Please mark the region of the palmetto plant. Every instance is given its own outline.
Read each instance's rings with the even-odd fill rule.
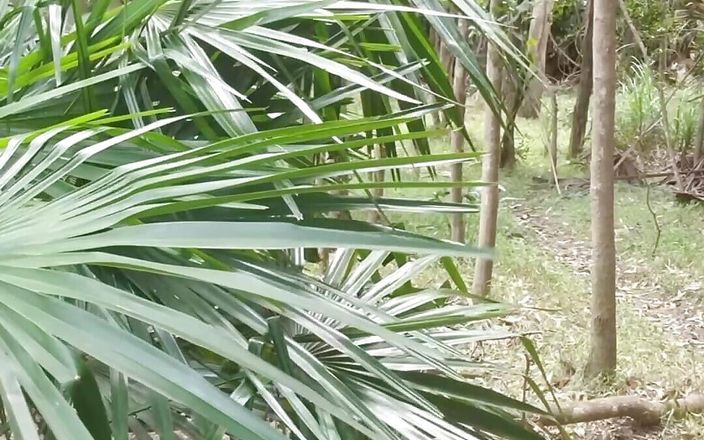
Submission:
[[[428,153],[423,117],[440,106],[416,103],[433,94],[442,99],[447,84],[422,31],[422,13],[451,42],[456,30],[434,1],[416,2],[419,13],[398,4],[318,1],[189,1],[159,2],[134,0],[115,8],[99,0],[83,15],[78,4],[0,2],[0,131],[0,248],[0,390],[3,430],[17,439],[116,439],[185,436],[196,439],[390,439],[539,438],[513,418],[516,411],[538,411],[466,380],[487,366],[467,360],[460,347],[472,341],[508,336],[465,328],[464,324],[508,313],[510,308],[496,304],[452,305],[453,290],[414,286],[412,277],[441,260],[458,290],[464,287],[449,256],[473,256],[482,251],[459,244],[434,240],[389,227],[327,217],[329,211],[375,209],[429,212],[473,212],[473,206],[391,199],[370,200],[363,191],[376,186],[447,187],[439,182],[362,182],[361,172],[470,161],[475,154],[414,155],[360,161],[369,145],[401,146],[413,142],[419,153]],[[324,277],[316,277],[290,263],[289,248],[338,248]],[[352,100],[368,100],[364,117],[355,118],[344,109]],[[480,14],[474,4],[458,2],[462,12]],[[318,164],[321,155],[343,158],[337,162]],[[501,40],[487,23],[480,25]]]
[[[254,130],[341,118],[342,107],[365,89],[375,93],[361,97],[371,104],[363,106],[368,116],[391,113],[397,107],[407,108],[430,96],[452,97],[452,88],[427,37],[427,27],[409,6],[398,6],[389,1],[368,3],[323,0],[217,1],[174,1],[134,0],[108,11],[109,1],[92,2],[89,14],[83,15],[78,0],[64,7],[55,3],[44,7],[32,2],[12,9],[4,2],[0,54],[5,66],[3,88],[9,102],[50,90],[58,94],[57,84],[81,89],[80,95],[45,102],[41,113],[48,118],[78,115],[108,106],[114,112],[123,113],[172,106],[187,114],[207,110],[217,113],[175,126],[170,134],[183,138],[190,135],[212,140],[224,135],[246,134]],[[434,0],[416,0],[438,32],[453,43],[448,46],[461,59],[490,105],[498,103],[467,43],[458,34],[454,20]],[[511,49],[502,34],[494,32],[480,8],[468,1],[456,0],[462,12],[471,14],[478,26],[506,48]],[[133,123],[141,127],[149,117],[135,115]],[[407,127],[412,130],[423,129],[419,120]],[[245,108],[258,113],[233,111]],[[106,80],[119,78],[117,85]],[[427,149],[421,138],[417,143]]]

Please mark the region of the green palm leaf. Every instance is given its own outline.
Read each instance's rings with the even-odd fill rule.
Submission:
[[[188,436],[201,439],[241,438],[396,439],[418,438],[461,439],[496,437],[535,438],[533,432],[513,420],[517,412],[540,410],[465,381],[459,371],[488,368],[464,358],[461,344],[513,336],[472,328],[472,324],[512,312],[512,307],[496,304],[447,306],[455,292],[439,286],[414,286],[415,276],[443,261],[458,288],[463,283],[446,256],[485,256],[491,251],[425,237],[393,227],[332,218],[329,212],[378,209],[434,213],[475,213],[476,206],[390,198],[370,200],[366,191],[375,187],[437,188],[452,185],[440,182],[364,182],[359,173],[475,161],[476,153],[430,155],[428,138],[441,133],[427,130],[422,119],[432,111],[453,111],[430,100],[454,101],[434,53],[417,29],[424,20],[444,25],[446,38],[454,39],[452,16],[436,8],[387,3],[274,0],[270,2],[133,0],[117,6],[100,0],[84,15],[79,3],[0,8],[0,250],[0,358],[6,367],[0,374],[0,396],[12,438],[115,439]],[[289,249],[337,248],[327,273],[319,277],[292,262]],[[388,157],[364,161],[368,146],[385,144]],[[501,35],[472,10],[480,30],[500,40]],[[411,142],[419,155],[397,154]],[[363,117],[356,117],[355,103],[363,103]],[[329,157],[344,157],[342,161],[320,163]]]

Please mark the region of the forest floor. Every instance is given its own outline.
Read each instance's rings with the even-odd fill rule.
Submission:
[[[683,205],[676,202],[669,188],[662,186],[642,186],[619,183],[616,190],[617,289],[619,350],[617,375],[609,384],[586,382],[581,375],[587,359],[589,343],[590,263],[590,210],[588,184],[577,183],[561,189],[561,194],[545,180],[551,176],[544,153],[545,131],[541,122],[521,120],[521,134],[518,142],[523,158],[513,172],[501,178],[503,189],[500,211],[492,298],[524,307],[523,312],[502,321],[498,324],[518,333],[540,332],[531,336],[537,346],[550,383],[559,400],[570,401],[617,395],[635,395],[658,401],[704,390],[704,268],[701,252],[704,247],[704,231],[701,227],[704,205]],[[667,420],[657,429],[643,430],[624,420],[570,426],[568,430],[577,439],[704,439],[704,416],[692,415],[683,420]],[[480,355],[488,361],[500,361],[518,371],[525,369],[526,359],[519,343],[483,344]],[[440,216],[401,216],[397,218],[419,232],[444,238],[448,238],[448,220]],[[491,384],[517,397],[521,396],[523,383],[501,377]],[[589,170],[561,159],[558,169],[559,176],[586,176]],[[481,140],[481,110],[476,109],[467,120],[474,139]],[[469,216],[468,239],[474,240],[479,216]],[[560,122],[560,138],[563,143],[569,138],[568,124]],[[658,234],[653,216],[645,201],[649,198],[661,232],[656,249],[655,245]],[[479,176],[479,165],[469,165],[465,171],[472,179]],[[534,365],[531,373],[538,383],[545,383]],[[466,274],[472,274],[472,261],[463,265]]]

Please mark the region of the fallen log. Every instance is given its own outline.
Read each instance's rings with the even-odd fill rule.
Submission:
[[[683,416],[689,413],[704,413],[704,394],[693,394],[683,398],[660,402],[656,402],[635,396],[616,396],[576,402],[562,405],[559,411],[553,414],[553,417],[545,416],[539,418],[538,423],[544,426],[564,425],[602,420],[614,418],[630,417],[637,423],[645,426],[658,424],[662,418],[672,412],[679,417]]]

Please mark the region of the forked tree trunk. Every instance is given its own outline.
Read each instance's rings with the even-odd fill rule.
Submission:
[[[499,196],[498,184],[500,153],[500,119],[487,104],[485,108],[485,124],[484,131],[485,154],[482,159],[482,180],[493,185],[482,188],[481,194],[480,221],[478,236],[478,247],[493,248],[495,245]],[[478,258],[475,267],[475,274],[473,282],[473,294],[485,296],[489,293],[492,278],[493,260],[485,258]],[[487,76],[496,90],[500,94],[501,80],[501,62],[498,50],[490,43],[487,48]],[[493,17],[501,0],[490,0],[490,12]]]
[[[593,79],[593,61],[592,50],[593,28],[593,0],[588,0],[587,9],[584,22],[585,26],[585,34],[581,46],[582,56],[577,96],[574,108],[572,122],[568,157],[574,159],[581,155],[585,137],[588,118],[590,99],[592,93]]]
[[[461,104],[458,108],[460,119],[464,122],[466,97],[466,72],[460,61],[457,58],[454,63],[453,92],[458,103]],[[465,242],[465,220],[463,214],[452,214],[451,223],[451,237],[453,241],[461,242]],[[456,128],[451,135],[451,144],[454,152],[460,153],[464,151],[464,144],[465,140],[463,131],[464,125]],[[462,162],[451,165],[451,180],[454,182],[460,182],[463,178]],[[451,200],[455,203],[463,203],[463,188],[458,186],[451,187]],[[460,34],[465,35],[467,27],[466,20],[460,19],[458,25]]]
[[[591,165],[592,241],[592,259],[591,344],[589,357],[585,372],[587,377],[613,373],[616,367],[617,342],[616,335],[615,261],[614,214],[614,172],[613,167],[616,73],[616,19],[618,3],[612,0],[594,0],[594,35],[593,46],[594,76],[593,131]]]
[[[535,118],[539,115],[541,106],[541,101],[544,90],[544,83],[546,80],[545,69],[547,48],[550,32],[550,25],[554,0],[536,0],[534,4],[527,42],[526,43],[527,53],[533,65],[536,76],[530,79],[529,82],[521,111],[521,116],[531,118]]]

